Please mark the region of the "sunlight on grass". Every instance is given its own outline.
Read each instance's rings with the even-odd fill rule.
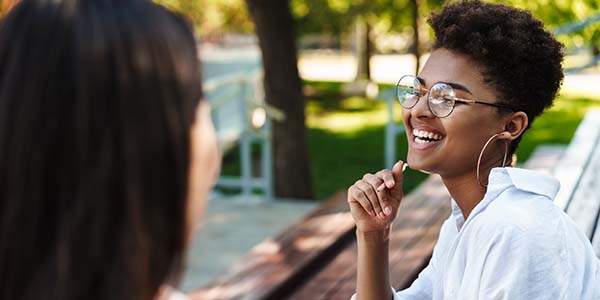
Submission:
[[[332,111],[322,107],[315,101],[309,101],[307,104],[307,113],[306,120],[308,128],[317,128],[344,134],[355,134],[364,128],[376,126],[386,126],[388,115],[386,103],[382,101],[368,99],[360,97],[351,97],[339,101],[338,110]],[[400,111],[400,105],[395,111],[395,119],[399,119],[401,114]]]

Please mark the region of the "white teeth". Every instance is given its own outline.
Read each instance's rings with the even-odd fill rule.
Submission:
[[[430,143],[431,141],[424,140],[418,137],[416,137],[415,140],[416,143],[421,144]]]
[[[436,133],[424,131],[423,130],[413,129],[413,134],[415,137],[431,139],[437,140],[441,140],[443,137],[440,135]],[[420,141],[427,142],[429,141],[422,140]]]

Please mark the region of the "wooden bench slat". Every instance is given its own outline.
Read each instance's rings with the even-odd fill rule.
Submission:
[[[351,245],[341,253],[320,272],[305,285],[301,287],[297,293],[293,294],[285,299],[327,299],[330,292],[336,290],[336,286],[347,280],[346,277],[355,275],[356,252],[356,243],[354,239]],[[413,208],[422,204],[422,202],[416,201],[408,196],[403,203],[402,208],[399,213],[398,219],[400,218]]]
[[[448,217],[450,211],[448,194],[438,176],[431,176],[419,189],[417,193],[413,192],[405,197],[392,231],[390,246],[390,273],[394,287],[404,287],[408,286],[428,262],[433,248],[436,242],[442,222]],[[310,299],[315,300],[347,300],[354,293],[356,278],[356,241],[341,253],[321,271],[291,295],[281,299],[294,300]]]
[[[344,244],[350,241],[354,227],[354,223],[348,211],[345,193],[341,192],[337,194],[311,214],[291,226],[273,239],[269,239],[254,247],[251,251],[214,281],[199,290],[190,293],[190,298],[203,300],[218,299],[278,299],[280,294],[296,284],[304,277],[316,268],[315,264],[328,260],[340,251]]]
[[[409,287],[420,272],[429,262],[433,248],[437,241],[442,223],[448,217],[449,207],[440,206],[436,208],[431,207],[433,210],[437,209],[434,216],[428,221],[431,224],[423,224],[419,227],[413,228],[414,232],[409,241],[403,241],[394,236],[390,247],[390,277],[391,283],[398,291]],[[337,289],[327,296],[319,300],[348,300],[350,296],[355,292],[356,280],[356,265],[353,270]],[[404,244],[402,248],[394,244]],[[353,255],[356,256],[356,251]]]

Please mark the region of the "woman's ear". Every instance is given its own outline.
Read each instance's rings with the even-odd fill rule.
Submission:
[[[501,138],[508,139],[506,140],[512,141],[518,138],[527,128],[529,123],[527,113],[520,111],[510,114],[505,124],[504,132],[502,132]]]

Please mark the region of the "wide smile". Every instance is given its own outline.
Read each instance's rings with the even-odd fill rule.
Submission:
[[[420,150],[429,148],[434,146],[440,143],[445,137],[443,134],[431,130],[425,129],[420,129],[414,128],[412,132],[410,140],[411,147]]]

